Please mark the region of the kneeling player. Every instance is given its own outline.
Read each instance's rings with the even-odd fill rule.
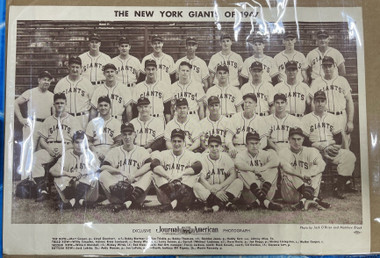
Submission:
[[[243,182],[245,187],[250,190],[257,199],[247,207],[249,208],[247,209],[260,207],[260,205],[270,210],[282,210],[282,207],[278,204],[271,202],[275,192],[278,174],[277,168],[279,163],[277,155],[272,151],[268,151],[260,150],[260,137],[258,133],[253,133],[249,132],[246,136],[246,150],[238,153],[235,160],[235,165],[239,172],[239,176]]]
[[[124,209],[129,209],[133,203],[135,208],[139,208],[145,199],[147,190],[151,183],[151,178],[152,174],[150,171],[151,160],[148,151],[142,147],[134,145],[134,143],[136,136],[135,129],[132,123],[121,124],[121,133],[123,145],[112,149],[108,152],[101,167],[100,182],[109,201],[114,204],[112,211],[114,212],[118,212]]]
[[[99,162],[95,154],[90,151],[88,147],[88,143],[84,131],[77,131],[73,136],[73,148],[65,152],[65,153],[50,170],[50,172],[54,177],[54,183],[55,185],[61,200],[58,206],[59,209],[66,209],[91,205],[98,199],[98,179],[96,173],[99,169]]]
[[[196,197],[206,203],[204,211],[207,212],[216,212],[222,207],[232,211],[237,209],[236,205],[233,202],[235,198],[239,197],[243,188],[243,182],[237,177],[233,161],[226,152],[221,152],[222,142],[220,135],[211,135],[208,140],[209,153],[204,153],[202,156],[202,170],[200,174],[199,182],[195,183],[194,188],[194,193]]]
[[[286,148],[280,150],[279,155],[281,158],[280,165],[282,173],[281,192],[283,199],[287,202],[294,203],[299,202],[295,207],[306,211],[311,206],[316,206],[322,209],[331,207],[328,203],[322,202],[318,197],[322,175],[325,167],[325,163],[317,149],[303,146],[304,136],[301,128],[291,128],[289,131],[289,137],[290,149]]]
[[[156,189],[158,201],[163,204],[161,211],[176,209],[177,210],[189,210],[195,199],[193,191],[193,186],[197,180],[202,167],[201,163],[198,159],[198,155],[186,149],[185,148],[185,132],[180,129],[174,129],[171,133],[171,143],[174,149],[152,153],[152,161],[151,166],[153,173],[153,179]]]

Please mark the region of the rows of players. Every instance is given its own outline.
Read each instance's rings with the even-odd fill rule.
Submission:
[[[42,137],[40,143],[42,150],[27,156],[28,149],[24,148],[19,170],[25,175],[32,175],[39,186],[38,201],[47,198],[44,186],[44,164],[53,162],[67,150],[71,144],[73,133],[80,129],[85,130],[92,151],[103,163],[111,149],[120,139],[124,142],[120,128],[121,123],[134,128],[136,144],[143,147],[151,154],[164,149],[175,149],[173,142],[173,132],[179,129],[183,132],[186,149],[191,151],[208,153],[210,136],[216,135],[220,136],[217,141],[225,152],[236,161],[239,153],[246,151],[248,135],[260,138],[260,149],[268,147],[279,153],[283,146],[289,147],[289,131],[291,127],[298,126],[304,128],[302,136],[306,135],[308,144],[320,150],[324,157],[338,165],[339,178],[334,192],[337,197],[343,198],[342,191],[353,171],[355,160],[355,156],[347,149],[349,145],[349,134],[352,129],[353,107],[349,84],[343,77],[334,75],[337,62],[329,55],[320,60],[323,73],[322,77],[316,78],[310,88],[299,80],[298,73],[304,73],[300,62],[290,60],[284,64],[285,80],[274,87],[268,83],[265,73],[269,71],[265,63],[253,60],[248,69],[251,79],[239,89],[239,84],[232,84],[231,69],[239,65],[231,60],[218,63],[213,71],[210,67],[212,81],[216,80],[214,86],[208,87],[203,77],[203,84],[195,79],[194,71],[199,71],[196,65],[190,64],[191,60],[179,60],[177,72],[179,80],[171,85],[164,80],[165,73],[170,80],[170,68],[163,63],[169,56],[162,53],[162,38],[155,36],[152,40],[153,53],[144,62],[145,81],[135,85],[139,71],[128,66],[118,67],[112,62],[102,66],[104,79],[90,83],[84,76],[89,72],[89,79],[94,74],[100,78],[94,70],[102,65],[83,65],[84,56],[69,59],[69,75],[58,82],[54,90],[54,115],[45,119],[39,115],[42,110],[46,114],[50,112],[49,99],[53,96],[46,95],[52,76],[46,71],[40,75],[38,88],[26,92],[16,100],[18,105],[28,101],[28,110],[33,114],[25,120],[16,104],[15,112],[24,128],[36,133],[28,134],[30,143],[29,151],[37,146],[38,134]],[[245,184],[255,195],[265,207],[279,207],[275,204],[263,201],[261,191],[267,192],[276,185],[269,181],[260,182],[254,190],[248,180]],[[110,174],[117,174],[131,183],[125,175],[131,162],[124,152],[124,159],[114,163],[116,167],[127,165],[124,170],[112,168]],[[90,52],[84,55],[90,57],[92,47],[98,50],[101,44],[96,35],[90,38]],[[225,34],[221,39],[222,51],[216,55],[223,55],[223,50],[227,45],[231,51],[231,39]],[[163,171],[154,168],[158,159],[154,159],[155,163],[149,167],[153,172],[180,185],[177,178],[171,180],[163,175]],[[123,51],[129,52],[130,47],[125,38],[121,38],[119,60]],[[192,49],[195,54],[196,42],[190,37],[187,41],[187,49]],[[301,160],[292,164],[293,168],[306,166],[308,170],[311,165]],[[293,52],[295,38],[292,33],[287,33],[283,42],[293,42]],[[226,188],[220,189],[216,193],[221,192],[219,200],[226,200]],[[136,72],[135,83],[128,80],[130,72]],[[311,183],[308,173],[304,174],[298,171],[298,175],[304,176],[303,180]],[[133,119],[133,103],[137,105],[138,117]],[[199,173],[203,166],[197,163],[192,172]],[[263,45],[262,38],[255,37],[254,45]],[[69,200],[62,195],[63,202],[72,206],[75,201]],[[157,49],[161,50],[161,60],[154,57]],[[310,103],[313,112],[303,117]],[[124,189],[122,184],[117,183],[113,185],[116,190]],[[66,189],[68,184],[56,185],[58,189]],[[323,31],[317,35],[328,41]],[[144,187],[133,187],[143,194]],[[312,168],[319,171],[315,175],[320,175],[322,171],[320,162],[319,169]],[[66,108],[58,112],[58,105],[62,105]],[[172,170],[170,165],[166,165],[164,170]],[[70,176],[66,176],[66,181],[72,183]],[[106,183],[108,179],[103,182],[103,188],[107,189]],[[296,187],[305,196],[303,188]],[[207,105],[206,113],[203,105],[206,101]],[[318,187],[314,187],[314,191],[318,194]],[[179,192],[187,192],[179,187]],[[129,199],[125,207],[131,205]],[[324,84],[315,84],[321,80]],[[179,167],[173,163],[171,167]]]

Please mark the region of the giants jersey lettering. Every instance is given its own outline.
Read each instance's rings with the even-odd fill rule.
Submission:
[[[207,99],[212,96],[216,96],[220,99],[221,113],[223,115],[230,115],[236,113],[236,108],[241,105],[242,105],[243,101],[241,92],[238,88],[231,86],[221,87],[217,85],[215,85],[208,89],[206,95],[206,99]]]
[[[210,157],[209,153],[203,153],[201,158],[202,168],[201,173],[210,185],[216,184],[220,184],[224,182],[230,175],[232,171],[234,168],[234,163],[227,153],[221,152],[220,151],[220,155],[219,159],[215,160],[214,160]]]
[[[191,64],[192,68],[190,74],[190,79],[193,81],[200,83],[209,77],[209,70],[205,61],[200,58],[196,56],[192,59],[188,59],[188,57],[186,56],[176,61],[175,66],[175,70],[178,71],[180,63],[185,61]]]
[[[263,81],[271,82],[271,78],[276,75],[277,71],[274,59],[270,56],[264,55],[263,57],[259,58],[257,58],[253,56],[250,57],[245,60],[240,75],[245,78],[249,79],[250,82],[252,80],[251,75],[249,69],[252,63],[256,61],[262,63],[263,67],[263,71],[262,80]]]
[[[22,93],[21,97],[27,102],[27,105],[28,117],[32,118],[33,117],[43,119],[45,119],[51,115],[53,104],[54,94],[47,90],[43,92],[37,87],[34,88],[26,91]]]
[[[280,82],[275,86],[274,90],[276,93],[280,93],[284,94],[287,98],[287,102],[288,104],[286,109],[290,114],[295,115],[303,115],[305,112],[306,108],[306,104],[309,104],[310,99],[312,96],[310,89],[306,84],[302,82],[298,82],[294,85],[290,85],[285,82]]]
[[[67,113],[66,116],[57,118],[58,117],[52,116],[46,118],[41,127],[39,134],[43,138],[48,142],[58,141],[67,143],[68,142],[72,143],[72,138],[75,132],[81,130],[81,126],[76,118]]]
[[[145,148],[139,146],[135,146],[130,152],[126,151],[123,146],[120,146],[110,149],[105,158],[104,163],[109,165],[115,168],[123,171],[123,176],[125,176],[133,174],[144,165],[147,160],[151,158],[148,152]]]
[[[322,67],[321,68],[322,63],[322,59],[326,56],[332,57],[333,58],[335,63],[335,67],[336,67],[345,62],[345,60],[343,56],[337,49],[330,47],[328,47],[326,51],[323,53],[318,49],[320,48],[316,48],[309,52],[306,57],[307,63],[312,69],[312,71],[311,75],[312,79],[315,79],[319,77],[324,77],[324,73]]]
[[[233,86],[239,86],[239,71],[242,69],[243,61],[242,57],[238,54],[232,51],[227,55],[223,55],[221,51],[212,56],[209,63],[208,67],[211,73],[216,73],[217,67],[221,65],[226,65],[229,69],[229,84]],[[215,76],[214,83],[215,84],[219,83],[218,82]]]
[[[202,87],[198,82],[192,81],[185,85],[179,84],[179,80],[171,85],[172,95],[172,102],[176,99],[183,98],[187,99],[189,108],[189,111],[198,111],[199,105],[198,107],[198,102],[204,100],[205,96],[205,95],[204,91]]]
[[[100,85],[100,86],[96,88],[92,97],[91,104],[95,109],[97,109],[98,101],[99,97],[104,96],[108,96],[111,100],[111,115],[114,116],[120,116],[123,114],[125,107],[131,104],[132,100],[131,98],[132,94],[130,88],[128,88],[124,87],[121,83],[117,82],[113,87],[109,87],[106,85]]]
[[[100,52],[98,56],[95,57],[91,56],[89,52],[86,52],[82,54],[78,57],[82,60],[82,75],[89,80],[94,84],[95,83],[104,81],[105,79],[103,72],[103,66],[110,62],[111,60],[110,56],[107,55],[101,52]]]
[[[313,112],[304,116],[301,120],[303,127],[305,131],[305,135],[309,137],[309,138],[312,143],[316,142],[333,141],[333,136],[341,132],[337,123],[337,119],[335,115],[326,112],[320,117]]]
[[[65,171],[66,172],[73,173],[78,172],[83,176],[89,175],[90,174],[94,174],[100,167],[99,161],[96,157],[91,151],[87,149],[84,153],[79,155],[74,153],[74,149],[69,149],[71,150],[66,151],[64,155],[58,160],[55,166],[61,169],[61,172]]]
[[[148,121],[144,122],[139,119],[141,118],[136,118],[131,121],[131,122],[134,126],[136,134],[135,143],[140,146],[146,146],[146,145],[151,143],[157,139],[164,136],[164,121],[161,119],[153,117],[151,117]]]
[[[275,94],[273,85],[268,82],[264,81],[262,81],[259,85],[255,85],[250,82],[247,83],[242,86],[241,91],[241,92],[243,96],[249,93],[255,93],[255,94],[257,98],[257,102],[256,113],[258,114],[262,113],[269,112],[269,108],[273,103],[273,98]]]
[[[229,120],[224,116],[220,116],[219,120],[215,121],[212,120],[208,117],[206,117],[200,121],[200,127],[204,136],[205,143],[207,144],[208,142],[208,138],[212,135],[219,135],[221,138],[223,147],[225,144],[225,138],[227,134],[229,125]]]
[[[105,120],[101,117],[96,117],[90,121],[86,129],[86,135],[92,138],[93,138],[93,143],[95,146],[102,145],[113,145],[114,143],[114,138],[120,135],[120,131],[121,123],[120,121],[116,119],[111,117],[107,120]]]
[[[77,113],[87,111],[91,108],[90,100],[94,90],[94,88],[90,81],[86,78],[82,77],[75,81],[71,81],[68,75],[60,80],[57,84],[54,89],[54,94],[62,93],[66,94],[67,102],[66,110],[70,113]]]
[[[292,54],[287,54],[284,50],[277,54],[274,58],[275,63],[279,73],[281,74],[283,78],[286,78],[285,69],[285,64],[290,61],[295,61],[298,63],[297,66],[298,70],[297,79],[298,81],[302,81],[303,79],[301,71],[307,69],[308,65],[307,65],[305,56],[300,52],[295,50]]]
[[[271,116],[266,117],[266,121],[269,128],[269,132],[268,135],[269,139],[273,141],[275,143],[288,143],[289,133],[289,129],[293,127],[297,127],[302,128],[302,124],[300,120],[294,116],[289,114],[287,114],[282,118],[278,118],[275,114],[269,115]]]
[[[170,75],[174,73],[175,71],[174,61],[172,57],[164,53],[161,57],[156,57],[152,54],[150,54],[144,57],[141,63],[141,72],[142,70],[144,74],[145,72],[145,61],[148,60],[155,60],[157,64],[157,81],[162,81],[165,85],[170,85],[171,83]]]
[[[166,126],[164,136],[165,136],[165,140],[169,141],[171,136],[171,132],[175,129],[180,129],[184,131],[185,133],[185,142],[187,146],[189,146],[194,143],[197,139],[201,137],[202,131],[201,133],[201,129],[199,126],[199,122],[190,117],[187,117],[187,120],[183,123],[181,123],[175,118],[168,122]]]
[[[327,80],[321,77],[314,80],[311,85],[311,91],[313,96],[316,91],[323,91],[326,93],[327,101],[327,111],[332,112],[338,112],[342,111],[346,109],[346,98],[351,92],[351,88],[348,82],[343,76],[338,76],[331,80]]]
[[[137,82],[138,76],[141,70],[141,64],[139,60],[136,57],[129,55],[127,59],[123,59],[119,56],[114,57],[111,61],[111,63],[115,65],[117,69],[116,73],[116,77],[118,81],[125,85],[135,83]]]
[[[247,163],[251,168],[261,167],[268,163],[271,159],[271,155],[274,155],[264,150],[259,150],[259,152],[254,156],[250,154],[247,150],[245,150],[240,152],[239,152],[236,157],[236,161],[237,160],[243,161],[246,165]]]
[[[170,177],[171,176],[176,175],[176,174],[184,172],[186,168],[190,167],[193,163],[197,161],[197,157],[199,156],[192,152],[187,150],[183,150],[182,154],[178,155],[178,156],[174,154],[172,150],[164,150],[166,151],[152,153],[152,159],[157,159],[159,160],[161,165]]]

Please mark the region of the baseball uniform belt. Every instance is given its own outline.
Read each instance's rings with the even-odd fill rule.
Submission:
[[[245,144],[234,144],[234,146],[245,146]]]
[[[293,114],[294,116],[299,117],[303,117],[305,115],[303,114]]]
[[[287,141],[278,141],[275,143],[290,143]]]
[[[69,113],[70,115],[75,116],[79,116],[87,114],[89,111],[82,111],[84,112],[73,113]]]
[[[336,115],[342,115],[343,113],[343,111],[333,112],[328,111],[328,113],[330,113]]]
[[[63,143],[61,142],[63,141],[48,141],[46,142],[50,144],[51,143]],[[70,144],[70,142],[63,142],[64,144]]]
[[[96,82],[90,82],[94,85],[97,85],[102,84],[105,82],[103,81],[98,81]]]
[[[35,120],[39,122],[44,122],[46,120],[41,118],[36,118]]]

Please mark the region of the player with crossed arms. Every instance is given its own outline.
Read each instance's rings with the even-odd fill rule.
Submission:
[[[237,210],[237,206],[234,204],[234,200],[239,197],[243,188],[243,182],[239,179],[237,177],[233,160],[225,152],[221,152],[221,145],[222,143],[220,135],[211,135],[208,139],[208,146],[209,152],[202,153],[202,170],[200,174],[199,182],[195,183],[193,188],[195,196],[201,201],[206,203],[204,210],[206,212],[215,212],[222,208],[232,211]]]

